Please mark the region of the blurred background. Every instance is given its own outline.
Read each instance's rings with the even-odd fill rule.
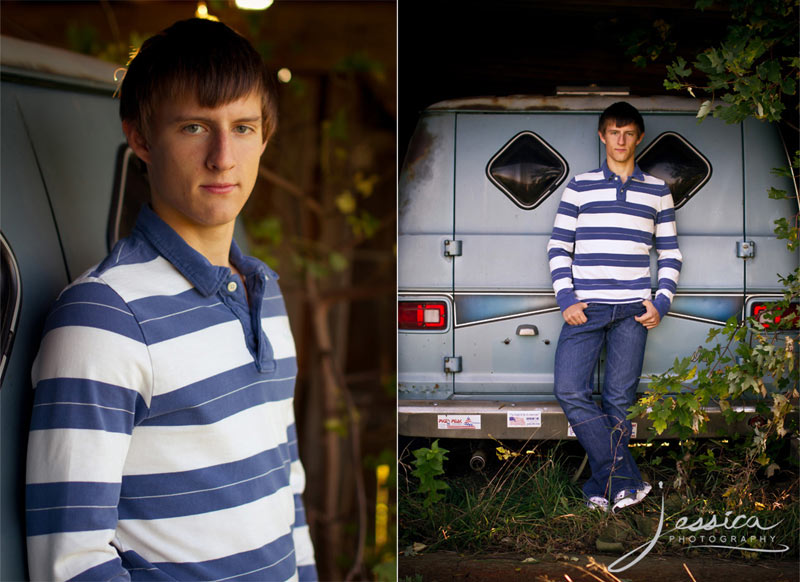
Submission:
[[[94,56],[124,66],[133,47],[175,21],[196,16],[216,17],[249,38],[273,72],[279,94],[279,126],[262,159],[259,180],[242,216],[251,252],[279,272],[296,343],[299,369],[295,403],[300,452],[307,474],[306,507],[321,580],[394,580],[396,547],[395,477],[396,418],[395,407],[396,59],[396,6],[394,1],[278,1],[255,10],[243,9],[243,0],[174,1],[136,0],[60,2],[4,0],[0,14],[1,34]]]

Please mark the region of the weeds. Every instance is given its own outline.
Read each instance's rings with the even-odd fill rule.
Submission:
[[[440,491],[450,488],[447,484],[437,479],[444,473],[443,464],[447,457],[448,450],[438,447],[438,439],[432,443],[430,448],[424,447],[413,451],[415,458],[413,462],[416,468],[412,473],[419,481],[417,489],[424,497],[422,504],[426,510],[445,496]]]
[[[426,551],[446,550],[470,553],[505,552],[558,555],[574,552],[595,553],[601,548],[622,547],[627,551],[652,539],[659,521],[662,495],[665,501],[664,532],[675,527],[681,517],[691,522],[716,516],[718,522],[741,515],[760,519],[760,524],[776,525],[768,534],[792,549],[778,557],[797,556],[797,539],[800,528],[800,507],[797,469],[779,469],[768,475],[765,468],[746,474],[753,467],[740,461],[745,445],[731,439],[723,440],[645,443],[633,446],[643,476],[655,484],[661,482],[644,502],[615,515],[590,510],[584,506],[581,488],[570,480],[583,454],[576,441],[546,442],[519,448],[519,452],[509,454],[512,447],[506,445],[495,468],[484,473],[460,473],[449,461],[442,479],[448,486],[437,503],[424,506],[425,498],[407,464],[411,456],[408,449],[400,460],[399,517],[399,550],[424,547]],[[684,547],[663,537],[652,553],[685,552]],[[793,453],[789,449],[772,452],[784,467]],[[702,550],[710,555],[743,556],[739,550]],[[461,443],[446,442],[453,457]],[[742,535],[743,531],[725,531],[724,526],[717,533]]]

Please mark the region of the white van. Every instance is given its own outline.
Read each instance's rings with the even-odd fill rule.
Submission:
[[[676,357],[688,355],[705,341],[708,331],[734,316],[752,315],[765,302],[779,297],[778,274],[787,275],[797,267],[799,256],[773,235],[773,221],[796,213],[794,202],[768,199],[769,186],[796,192],[793,181],[773,175],[771,169],[789,165],[787,152],[775,126],[753,120],[732,126],[712,117],[697,123],[698,102],[687,97],[526,96],[462,99],[437,103],[424,111],[412,137],[400,176],[398,260],[398,423],[400,435],[425,437],[539,439],[570,437],[571,433],[561,409],[552,394],[554,354],[563,320],[553,294],[546,250],[562,191],[572,175],[598,168],[606,153],[596,133],[599,114],[615,101],[627,100],[643,114],[646,134],[637,152],[637,162],[643,170],[667,181],[673,193],[683,268],[671,311],[648,339],[643,374],[666,372]],[[602,358],[594,382],[598,394],[602,391]],[[647,421],[638,421],[638,439],[646,436]]]

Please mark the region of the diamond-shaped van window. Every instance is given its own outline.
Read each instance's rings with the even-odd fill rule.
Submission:
[[[561,155],[534,132],[524,131],[516,135],[497,152],[488,163],[486,170],[488,178],[521,209],[530,210],[535,208],[564,181],[568,172],[568,164]]]
[[[712,173],[712,168],[710,162],[682,136],[674,132],[665,132],[656,137],[639,155],[636,161],[640,168],[645,172],[662,179],[667,183],[672,194],[675,207],[679,208],[683,205],[707,183]]]

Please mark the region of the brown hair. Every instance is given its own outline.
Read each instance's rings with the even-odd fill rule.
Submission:
[[[598,124],[598,131],[605,134],[605,129],[609,122],[614,121],[616,127],[622,127],[633,123],[637,127],[640,136],[644,134],[644,122],[642,117],[638,110],[627,102],[621,101],[613,104],[604,110],[599,119]]]
[[[260,94],[262,105],[262,138],[265,142],[274,132],[277,126],[277,109],[274,85],[262,59],[248,40],[221,22],[195,18],[177,22],[144,42],[130,61],[120,88],[120,118],[132,122],[143,135],[147,134],[154,110],[162,100],[193,96],[201,107],[213,108],[252,94]]]

